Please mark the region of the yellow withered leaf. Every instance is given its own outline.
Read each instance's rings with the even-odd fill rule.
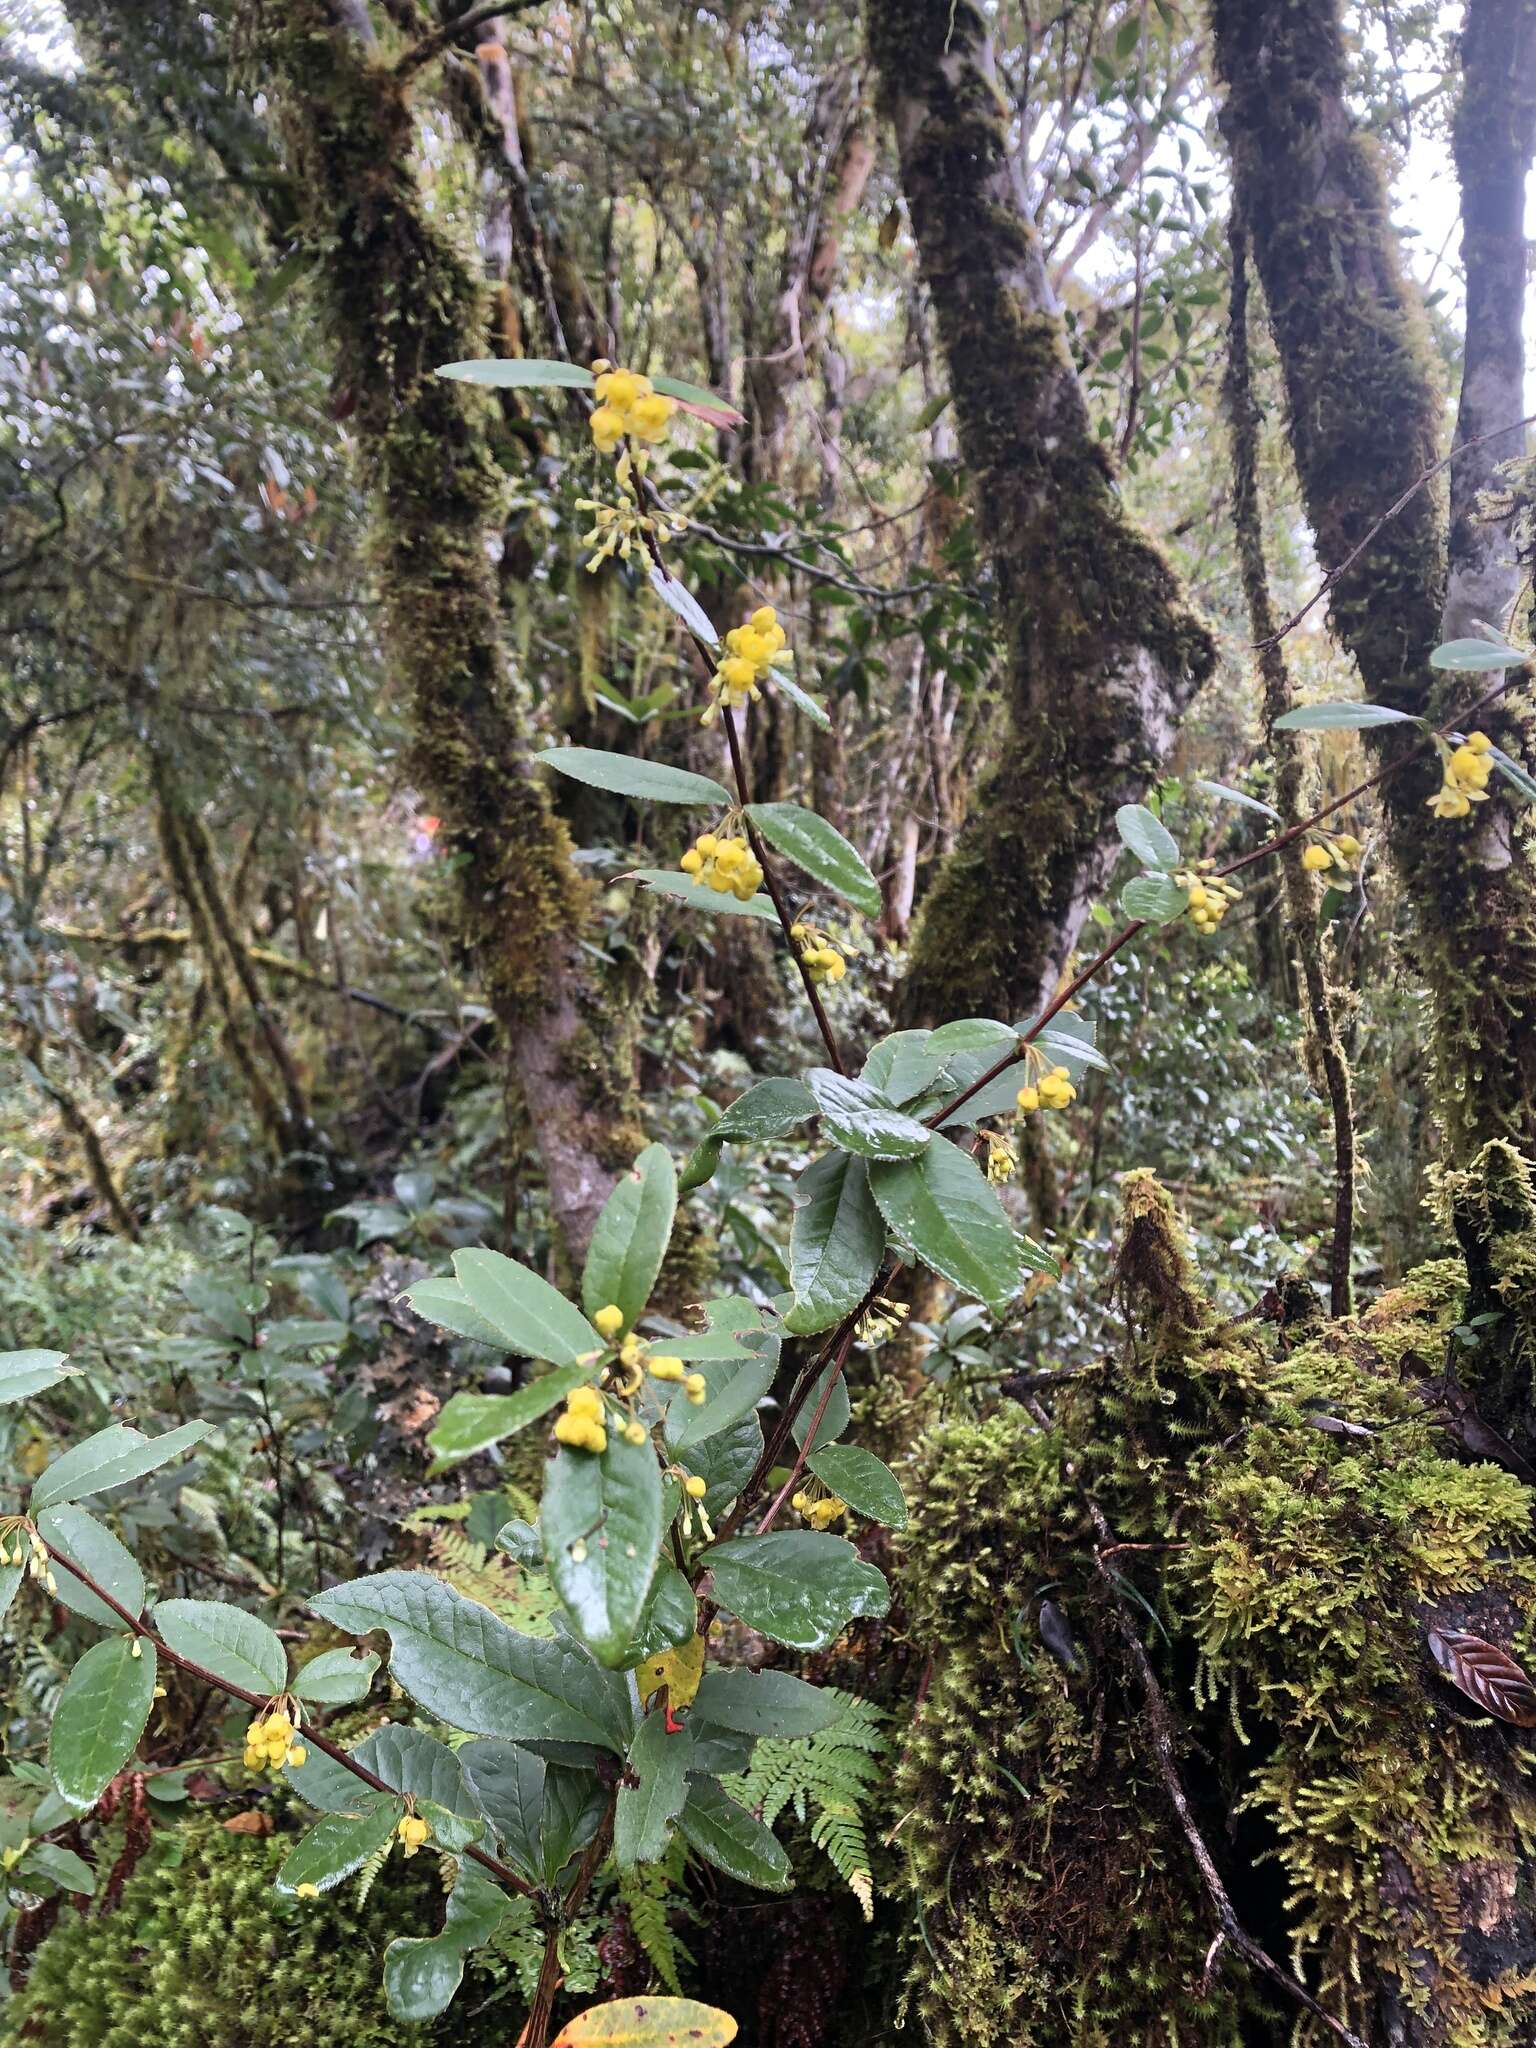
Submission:
[[[689,1705],[697,1693],[704,1669],[706,1648],[704,1635],[695,1635],[689,1642],[648,1659],[639,1667],[636,1674],[643,1701],[647,1703],[664,1686],[668,1689],[668,1706],[673,1710]]]
[[[737,2022],[725,2012],[687,1999],[667,1997],[647,1997],[617,2001],[594,2007],[576,2017],[562,2031],[550,2048],[725,2048],[737,2036]]]

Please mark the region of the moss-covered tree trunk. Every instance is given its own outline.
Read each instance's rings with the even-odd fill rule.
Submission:
[[[1493,458],[1515,452],[1520,437],[1501,436],[1452,466],[1453,543],[1449,610],[1445,527],[1435,487],[1413,490],[1438,458],[1442,409],[1416,291],[1403,277],[1380,159],[1348,109],[1346,56],[1337,0],[1214,0],[1217,62],[1227,89],[1221,120],[1269,309],[1287,392],[1291,444],[1322,565],[1336,573],[1329,599],[1334,629],[1355,658],[1368,696],[1409,712],[1447,718],[1479,694],[1485,677],[1440,679],[1427,663],[1446,626],[1465,634],[1490,600],[1513,604],[1496,529],[1482,528],[1476,499]],[[1419,970],[1434,995],[1437,1096],[1454,1152],[1464,1160],[1495,1136],[1536,1151],[1536,873],[1503,784],[1465,821],[1433,821],[1424,806],[1440,775],[1428,756],[1395,774],[1385,788],[1394,851],[1417,913]],[[1520,417],[1522,188],[1531,149],[1532,10],[1526,0],[1474,0],[1469,9],[1463,108],[1456,132],[1469,284],[1467,360],[1458,440],[1508,425]],[[1479,712],[1476,721],[1510,752],[1530,760],[1536,727],[1524,692]]]
[[[1142,794],[1169,750],[1181,712],[1215,660],[1210,633],[1186,605],[1167,562],[1123,510],[1103,446],[1094,438],[1039,245],[1012,165],[990,35],[970,0],[870,0],[869,36],[884,103],[895,129],[904,186],[952,382],[961,448],[996,577],[1007,667],[993,763],[973,794],[965,826],[932,887],[917,927],[903,1005],[910,1019],[935,1021],[964,1011],[1020,1014],[1057,980],[1114,856],[1113,811]]]
[[[511,1079],[526,1104],[546,1171],[552,1208],[570,1250],[581,1251],[616,1170],[632,1158],[639,1137],[628,1120],[632,1051],[584,969],[578,943],[588,904],[566,832],[531,764],[526,715],[504,653],[496,578],[486,540],[497,524],[502,488],[490,441],[490,401],[434,374],[439,364],[489,353],[485,295],[466,254],[425,196],[415,172],[411,81],[359,27],[337,27],[322,0],[261,0],[251,9],[250,41],[261,78],[276,94],[337,346],[339,383],[352,393],[360,445],[374,485],[385,644],[410,704],[415,730],[413,765],[459,861],[460,914],[498,1024]]]

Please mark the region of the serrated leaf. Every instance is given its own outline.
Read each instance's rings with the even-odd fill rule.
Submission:
[[[1423,723],[1410,715],[1387,706],[1358,702],[1326,702],[1299,707],[1282,715],[1273,722],[1276,730],[1348,730],[1365,729],[1397,723]]]
[[[860,1446],[830,1443],[812,1453],[807,1462],[812,1472],[835,1494],[857,1512],[885,1526],[900,1530],[907,1526],[907,1508],[903,1491],[896,1477],[882,1461]]]
[[[1233,803],[1266,816],[1280,823],[1280,813],[1272,806],[1254,797],[1232,787],[1219,782],[1205,779],[1196,779],[1193,786],[1205,794],[1219,800]]]
[[[732,1425],[678,1451],[679,1462],[689,1471],[705,1478],[707,1489],[702,1505],[712,1520],[717,1520],[738,1496],[761,1457],[764,1446],[761,1424],[753,1412],[739,1417]]]
[[[755,1671],[743,1666],[713,1669],[703,1676],[693,1702],[693,1720],[755,1737],[784,1738],[809,1736],[829,1728],[840,1719],[842,1710],[834,1694],[789,1674],[773,1670]]]
[[[377,1795],[354,1779],[359,1796],[357,1812],[328,1814],[302,1836],[287,1856],[274,1881],[277,1891],[293,1895],[301,1884],[314,1885],[320,1893],[332,1889],[360,1866],[393,1835],[404,1808],[403,1802]]]
[[[1536,1728],[1536,1689],[1525,1670],[1504,1649],[1468,1631],[1431,1627],[1427,1633],[1428,1646],[1436,1663],[1448,1679],[1489,1714],[1514,1726]]]
[[[447,1903],[444,1928],[436,1937],[398,1937],[386,1947],[384,1962],[384,1991],[390,2012],[399,2019],[423,2023],[434,2018],[449,2006],[462,1980],[466,1953],[492,1940],[510,1905],[509,1897],[472,1862],[462,1861]]]
[[[493,1739],[468,1742],[457,1754],[472,1793],[501,1846],[502,1854],[536,1887],[552,1886],[571,1857],[583,1851],[595,1836],[607,1808],[607,1796],[594,1772],[566,1768],[519,1746]]]
[[[726,2048],[737,2036],[737,2022],[722,2010],[684,1998],[648,1995],[643,1998],[619,2000],[590,2008],[565,2026],[550,2048]]]
[[[1142,804],[1122,805],[1115,814],[1116,829],[1123,843],[1145,867],[1159,871],[1169,870],[1178,864],[1181,855],[1177,842],[1152,812]]]
[[[1461,638],[1439,645],[1429,656],[1430,665],[1437,670],[1464,672],[1489,672],[1512,667],[1519,668],[1529,663],[1533,655],[1508,644],[1475,638]]]
[[[70,1673],[56,1705],[48,1739],[48,1766],[60,1797],[76,1812],[89,1811],[136,1749],[148,1719],[156,1681],[157,1662],[152,1646],[125,1635],[102,1640],[84,1653]]]
[[[655,1571],[662,1528],[661,1476],[651,1441],[633,1446],[614,1432],[600,1455],[563,1445],[547,1470],[540,1512],[541,1542],[551,1581],[573,1626],[602,1665],[620,1666],[628,1656]]]
[[[919,1029],[910,1029],[892,1033],[877,1041],[870,1049],[859,1078],[898,1107],[925,1093],[943,1066],[950,1052],[932,1045],[937,1033]]]
[[[66,1354],[45,1349],[25,1349],[0,1353],[0,1405],[31,1397],[52,1387],[65,1378],[76,1375],[79,1369],[66,1365]]]
[[[378,1655],[370,1651],[359,1656],[345,1648],[322,1653],[306,1662],[295,1677],[291,1689],[299,1700],[321,1705],[354,1704],[366,1697],[380,1662]]]
[[[680,618],[691,633],[711,647],[719,644],[719,634],[711,619],[688,588],[653,561],[649,569],[649,578],[653,589],[664,604]]]
[[[885,1160],[913,1157],[928,1150],[933,1134],[923,1125],[888,1102],[879,1091],[863,1081],[820,1067],[810,1069],[806,1077],[828,1138],[844,1150],[870,1159]]]
[[[969,1155],[941,1137],[920,1160],[877,1162],[870,1167],[870,1188],[891,1233],[912,1252],[957,1287],[999,1312],[1015,1297],[1021,1283],[1019,1241],[995,1193]]]
[[[156,1629],[170,1648],[234,1684],[260,1695],[274,1696],[286,1689],[288,1673],[287,1653],[277,1635],[261,1618],[229,1604],[185,1599],[158,1601],[151,1614]]]
[[[665,1714],[658,1711],[647,1715],[639,1725],[627,1759],[628,1769],[617,1794],[614,1825],[614,1851],[620,1870],[632,1869],[637,1863],[657,1861],[664,1855],[687,1792],[687,1775],[691,1757],[691,1742],[686,1726],[669,1731]]]
[[[446,1827],[481,1819],[478,1803],[466,1781],[459,1756],[426,1731],[402,1724],[385,1724],[348,1752],[354,1760],[384,1782],[392,1793],[411,1796]],[[302,1765],[283,1768],[284,1779],[307,1803],[329,1813],[355,1813],[375,1795],[360,1778],[343,1764],[312,1747]]]
[[[791,1879],[788,1855],[771,1831],[757,1817],[729,1797],[717,1783],[706,1779],[693,1784],[678,1820],[688,1843],[705,1859],[739,1881],[769,1890],[787,1890]]]
[[[861,1559],[847,1540],[821,1532],[801,1530],[735,1537],[705,1553],[713,1575],[715,1600],[748,1626],[790,1647],[813,1651],[828,1648],[853,1618],[882,1616],[889,1608],[889,1589],[881,1572]]]
[[[428,1475],[432,1477],[531,1424],[565,1399],[566,1395],[592,1378],[592,1367],[585,1363],[555,1368],[510,1395],[455,1394],[446,1402],[426,1440],[435,1456]]]
[[[529,1268],[497,1252],[478,1248],[457,1251],[453,1254],[455,1274],[471,1306],[497,1333],[498,1341],[512,1351],[565,1367],[600,1354],[605,1347],[597,1332],[567,1299]]]
[[[869,1188],[866,1162],[843,1152],[830,1152],[811,1164],[796,1183],[790,1240],[790,1282],[795,1298],[784,1324],[790,1334],[813,1334],[833,1326],[861,1301],[875,1277],[886,1248],[885,1225]]]
[[[403,1690],[446,1723],[466,1733],[496,1735],[518,1740],[554,1740],[593,1744],[624,1754],[630,1730],[629,1704],[623,1681],[600,1669],[576,1641],[568,1637],[537,1639],[518,1634],[485,1608],[424,1573],[392,1571],[351,1582],[312,1596],[310,1606],[324,1619],[355,1636],[385,1629],[393,1645],[389,1668]]]
[[[534,756],[534,760],[586,785],[639,800],[717,808],[731,805],[730,791],[712,778],[632,755],[580,747],[548,748]]]
[[[403,1298],[408,1301],[413,1311],[426,1320],[451,1331],[501,1349],[506,1347],[497,1330],[473,1308],[457,1279],[445,1276],[418,1281],[405,1290]]]
[[[1128,919],[1160,925],[1174,920],[1183,914],[1188,907],[1187,891],[1168,876],[1148,873],[1132,879],[1121,892],[1119,900],[1121,910]]]
[[[708,1142],[725,1140],[765,1142],[784,1135],[818,1113],[816,1100],[802,1080],[786,1077],[768,1079],[745,1091],[726,1107],[710,1132]]]
[[[680,1452],[734,1426],[744,1417],[749,1416],[771,1388],[777,1365],[777,1349],[770,1346],[766,1352],[744,1359],[699,1359],[694,1367],[706,1378],[706,1398],[698,1407],[676,1397],[670,1401],[664,1433],[669,1449]]]
[[[749,805],[747,814],[762,837],[810,876],[872,918],[879,917],[883,905],[879,886],[860,854],[840,832],[818,814],[793,802]]]
[[[32,1488],[30,1507],[34,1516],[47,1507],[78,1500],[147,1475],[212,1433],[209,1424],[193,1421],[152,1440],[133,1428],[115,1424],[94,1434],[48,1466]]]
[[[744,901],[729,892],[717,892],[698,883],[690,876],[674,870],[643,868],[630,871],[625,878],[637,881],[656,892],[674,899],[693,909],[711,913],[748,916],[775,922],[777,914],[768,896],[761,891]]]
[[[582,1278],[583,1305],[589,1318],[609,1303],[623,1311],[625,1329],[631,1329],[647,1306],[670,1240],[677,1202],[677,1177],[669,1151],[660,1144],[649,1145],[640,1153],[633,1168],[617,1182],[595,1225]]]
[[[675,1565],[663,1558],[659,1563],[632,1645],[629,1663],[632,1667],[664,1651],[673,1649],[693,1639],[697,1630],[697,1602],[688,1581]]]
[[[89,1579],[112,1595],[132,1616],[139,1617],[145,1600],[145,1580],[135,1558],[112,1532],[79,1507],[71,1504],[48,1509],[37,1517],[38,1533],[62,1558],[55,1566],[56,1598],[75,1613],[115,1632],[123,1627],[122,1618],[69,1570],[69,1563],[77,1564]]]

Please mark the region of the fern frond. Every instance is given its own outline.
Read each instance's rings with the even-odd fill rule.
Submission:
[[[685,1852],[682,1837],[676,1837],[660,1862],[635,1866],[619,1875],[619,1891],[632,1931],[666,1991],[675,1996],[681,1996],[681,1969],[694,1963],[693,1955],[673,1927],[669,1915],[679,1905]]]
[[[374,1883],[385,1863],[393,1845],[392,1836],[370,1853],[357,1875],[355,1895],[356,1907],[360,1911],[365,1904]]]
[[[811,1815],[810,1836],[858,1898],[866,1920],[873,1915],[873,1877],[863,1814],[889,1743],[880,1728],[886,1717],[877,1707],[853,1694],[832,1689],[843,1713],[831,1727],[808,1738],[760,1740],[747,1772],[727,1782],[733,1795],[756,1812],[770,1828],[791,1802],[801,1822]]]

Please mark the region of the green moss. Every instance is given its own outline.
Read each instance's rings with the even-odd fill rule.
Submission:
[[[1120,1275],[1130,1338],[1102,1392],[1083,1382],[1064,1397],[1050,1433],[1018,1406],[929,1442],[903,1585],[935,1672],[901,1771],[909,1883],[922,1912],[908,1986],[935,2043],[1102,2048],[1126,2041],[1260,2044],[1288,2040],[1297,2015],[1232,1958],[1205,1984],[1213,1915],[1156,1769],[1145,1698],[1118,1631],[1122,1613],[1139,1626],[1175,1715],[1182,1778],[1247,1928],[1368,2040],[1392,2019],[1393,2038],[1492,2048],[1520,2040],[1517,1995],[1531,1968],[1515,1877],[1536,1814],[1510,1733],[1457,1708],[1427,1657],[1426,1624],[1471,1628],[1524,1653],[1536,1574],[1529,1552],[1531,1494],[1509,1471],[1459,1458],[1423,1395],[1466,1308],[1467,1275],[1458,1260],[1428,1266],[1365,1315],[1311,1331],[1217,1324],[1202,1300],[1171,1205],[1144,1175],[1129,1181]],[[1458,1194],[1464,1208],[1500,1219],[1489,1264],[1525,1285],[1536,1256],[1528,1182],[1503,1158]],[[1065,1619],[1077,1650],[1053,1656],[1039,1622],[1045,1596]],[[1086,1486],[1119,1545],[1107,1575],[1084,1507]]]

